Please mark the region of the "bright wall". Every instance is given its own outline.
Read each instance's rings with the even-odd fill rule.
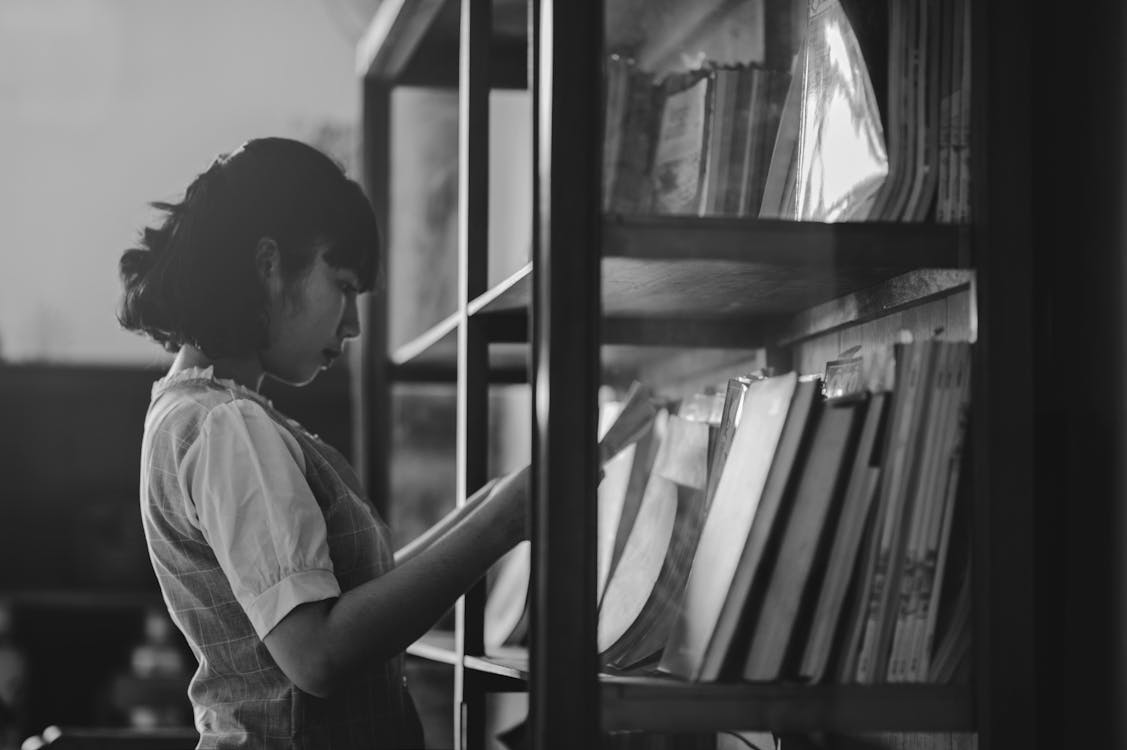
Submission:
[[[254,136],[281,135],[332,145],[338,158],[348,159],[359,115],[359,85],[354,72],[354,45],[377,0],[1,0],[0,15],[0,357],[12,361],[72,361],[150,365],[166,358],[157,346],[119,328],[114,316],[119,290],[115,266],[121,251],[133,243],[142,224],[153,217],[148,201],[177,199],[193,176],[204,170],[215,156]]]

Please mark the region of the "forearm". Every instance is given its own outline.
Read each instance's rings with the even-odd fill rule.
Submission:
[[[325,656],[330,673],[339,675],[373,658],[389,658],[401,652],[430,628],[457,598],[483,576],[493,562],[519,541],[521,534],[515,534],[488,508],[478,503],[458,524],[401,565],[379,577],[343,594],[326,613],[322,633],[327,650]]]
[[[339,598],[303,604],[290,611],[263,640],[285,674],[302,690],[323,697],[336,688],[350,673],[375,659],[392,658],[427,631],[454,602],[487,571],[489,566],[526,536],[528,468],[498,480],[460,514],[459,520],[404,562],[384,574],[342,594]]]
[[[491,480],[470,496],[466,502],[456,507],[436,523],[413,540],[395,552],[395,562],[397,567],[402,565],[430,546],[464,519],[485,501],[496,480]]]

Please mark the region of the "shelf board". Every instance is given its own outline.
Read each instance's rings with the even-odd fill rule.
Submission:
[[[486,674],[522,683],[526,683],[529,675],[528,668],[528,652],[526,648],[520,647],[502,647],[495,652],[484,656],[465,656],[464,661],[465,669],[481,674]]]
[[[929,268],[910,271],[873,286],[834,299],[800,312],[791,318],[779,339],[779,343],[789,346],[799,341],[890,314],[909,305],[914,305],[974,288],[975,272],[968,269],[942,269]]]
[[[835,685],[739,684],[693,684],[665,678],[602,676],[604,730],[635,729],[656,731],[767,730],[782,732],[827,731],[886,731],[890,732],[973,731],[975,727],[972,693],[969,688],[958,686],[912,685],[845,686]]]
[[[752,348],[781,345],[893,312],[902,307],[968,288],[974,283],[973,271],[956,268],[967,230],[954,225],[867,223],[833,224],[712,218],[611,216],[604,222],[603,295],[603,340],[605,344],[704,348]],[[496,348],[496,344],[526,343],[532,291],[532,263],[528,264],[468,304],[468,314],[485,324],[493,372],[526,377],[527,347]],[[394,352],[391,362],[405,373],[421,369],[454,371],[458,315],[453,315]]]
[[[603,728],[607,730],[690,731],[741,730],[806,731],[886,731],[890,732],[973,731],[975,727],[972,690],[964,686],[902,685],[863,686],[776,684],[698,684],[660,676],[630,676],[602,674],[599,678],[603,699]],[[465,670],[495,679],[494,689],[526,690],[529,674],[527,649],[507,648],[499,653],[481,657],[465,656]],[[452,644],[447,652],[428,657],[448,664],[455,658]]]
[[[439,322],[415,338],[394,350],[389,358],[392,379],[397,382],[455,382],[457,371],[457,332],[460,316],[456,313]],[[509,316],[486,322],[486,336],[489,340],[490,380],[496,383],[522,383],[528,381],[528,347],[525,343],[527,319],[523,315],[516,322]],[[519,339],[519,344],[506,340],[514,338]],[[510,329],[516,326],[520,335]]]
[[[967,284],[969,272],[955,269],[967,231],[955,225],[867,223],[837,224],[711,218],[611,216],[604,223],[603,293],[604,341],[610,344],[632,343],[714,347],[753,347],[776,343],[777,332],[813,323],[796,317],[853,294],[863,303],[852,311],[869,314],[916,302]],[[531,263],[470,305],[473,315],[514,314],[529,308],[532,291]],[[843,318],[852,308],[838,304],[835,325],[858,321]],[[881,285],[902,277],[911,280],[880,289]]]
[[[391,85],[457,87],[458,76],[460,3],[449,0],[385,0],[378,8],[357,47],[356,69],[361,76],[386,82]],[[490,85],[495,88],[525,88],[527,84],[527,3],[522,0],[493,0],[493,26],[490,43]]]
[[[455,637],[453,632],[441,630],[432,630],[407,648],[406,654],[430,661],[451,665],[457,664],[457,656],[455,650]]]
[[[958,252],[969,245],[969,227],[951,224],[884,222],[852,222],[830,223],[719,217],[624,215],[613,214],[605,217],[603,224],[604,255],[627,258],[678,260],[690,258],[757,263],[784,268],[818,269],[827,266],[881,268],[892,269],[892,275],[917,267],[948,267],[958,265]]]
[[[531,294],[532,262],[528,262],[508,277],[469,303],[467,312],[472,316],[494,316],[500,314],[525,314],[531,303]]]
[[[441,356],[444,360],[449,353],[444,351],[453,340],[455,358],[457,345],[456,334],[460,316],[457,312],[439,322],[415,338],[394,350],[391,354],[390,359],[393,366],[401,366],[413,363],[424,362],[432,356]]]

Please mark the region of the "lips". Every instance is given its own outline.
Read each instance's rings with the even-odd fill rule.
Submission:
[[[322,354],[326,364],[332,364],[341,354],[340,350],[327,348],[322,350]]]

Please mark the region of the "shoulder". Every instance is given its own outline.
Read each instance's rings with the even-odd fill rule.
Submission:
[[[198,446],[203,442],[233,446],[238,443],[246,443],[266,450],[274,446],[283,447],[302,464],[300,446],[283,423],[284,417],[248,394],[208,381],[188,381],[179,383],[154,394],[145,426],[145,436],[155,445],[163,445],[182,455],[193,446]]]

